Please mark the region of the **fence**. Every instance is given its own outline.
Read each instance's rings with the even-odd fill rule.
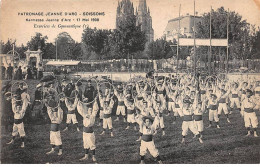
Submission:
[[[175,72],[177,67],[177,61],[172,59],[149,60],[147,59],[123,59],[119,60],[97,60],[81,61],[81,63],[78,67],[78,72],[146,72],[152,70],[162,70],[166,72]],[[260,59],[250,59],[246,60],[230,60],[228,64],[228,72],[260,72]],[[211,63],[211,67],[213,72],[226,72],[227,68],[227,61],[215,61]],[[188,70],[186,69],[193,69],[193,62],[186,60],[178,60],[178,71],[183,72]],[[202,69],[207,70],[209,66],[209,63],[201,62],[197,62],[197,67]]]

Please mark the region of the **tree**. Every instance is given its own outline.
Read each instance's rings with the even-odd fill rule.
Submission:
[[[26,58],[26,56],[25,52],[27,51],[27,46],[26,48],[23,44],[20,46],[16,46],[15,49],[19,54],[20,58]]]
[[[30,41],[27,42],[27,47],[32,51],[37,51],[40,47],[41,49],[44,53],[45,45],[45,44],[48,38],[47,36],[44,36],[40,33],[36,33],[36,35],[32,37]]]
[[[259,48],[260,44],[260,28],[259,26],[257,31],[255,27],[256,26],[252,26],[251,42],[251,46],[250,53],[251,53],[250,58],[255,59],[260,59],[260,46]]]
[[[95,29],[97,28],[92,29],[88,27],[83,31],[82,38],[82,43],[83,43],[88,46],[89,50],[94,52],[99,55],[100,59],[102,54],[103,55],[106,54],[108,50],[105,49],[105,45],[107,45],[108,37],[111,33],[111,31],[109,30],[101,30]]]
[[[45,59],[55,59],[56,57],[56,48],[54,44],[52,43],[46,43],[45,50],[43,53],[42,58]]]
[[[91,55],[91,53],[90,46],[86,45],[85,43],[81,42],[82,57],[80,57],[84,60],[88,60]]]
[[[82,43],[87,46],[92,51],[99,55],[99,59],[112,59],[127,58],[128,54],[133,55],[141,55],[139,54],[134,54],[136,53],[144,50],[146,41],[145,33],[141,31],[141,27],[140,26],[136,26],[135,17],[136,16],[128,16],[125,21],[121,23],[117,30],[113,30],[115,31],[107,30],[99,30],[95,28],[93,29],[89,28],[89,27],[85,29],[82,35]]]
[[[150,59],[165,59],[173,57],[175,54],[176,56],[176,52],[174,53],[171,48],[170,45],[174,44],[171,42],[167,42],[166,40],[162,39],[158,39],[155,41],[151,42],[148,46],[147,54],[148,54]],[[174,47],[173,50],[175,51]]]
[[[75,42],[70,35],[66,32],[61,32],[63,33],[59,33],[56,39],[55,39],[57,47],[57,55],[58,59],[68,59],[72,57],[72,52],[75,46]]]
[[[242,16],[235,12],[229,12],[224,9],[224,7],[220,7],[216,11],[212,10],[211,13],[211,19],[212,17],[211,26],[212,27],[211,34],[212,38],[220,38],[227,39],[227,15],[229,20],[229,26],[228,24],[229,32],[228,36],[229,42],[229,57],[234,58],[241,59],[245,59],[249,57],[249,52],[251,45],[250,38],[251,40],[250,31],[250,25],[244,20],[242,20]],[[197,23],[196,34],[196,38],[209,38],[210,30],[210,13],[206,13],[201,17],[201,22]],[[226,47],[212,47],[212,52],[213,58],[217,59],[219,56],[226,55]],[[205,47],[200,47],[197,52],[201,54],[208,54],[208,49]]]
[[[139,51],[143,51],[145,49],[145,45],[147,41],[146,39],[145,32],[141,31],[141,27],[140,25],[136,26],[136,20],[135,16],[128,16],[125,21],[121,23],[117,31],[119,31],[118,37],[120,38],[118,40],[120,51],[124,58],[126,58],[128,53],[130,55]]]
[[[2,52],[1,50],[2,54],[6,54],[13,49],[12,42],[9,38],[7,42],[2,44]]]
[[[77,60],[82,59],[82,54],[83,56],[82,50],[81,43],[78,43],[76,42],[73,47],[71,56],[69,57],[73,60]]]

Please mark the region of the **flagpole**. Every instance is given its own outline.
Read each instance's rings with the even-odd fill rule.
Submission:
[[[212,20],[211,16],[212,18],[212,7],[211,5],[210,18],[210,44],[209,59],[209,75],[211,75],[211,66],[212,52],[212,45],[211,41],[212,35],[211,33],[212,29],[211,24]]]
[[[177,42],[177,63],[176,76],[178,74],[179,60],[179,41],[180,27],[180,21],[181,17],[180,19],[181,4],[180,3],[179,10],[179,16],[178,27]]]
[[[57,38],[55,42],[56,42],[56,62],[57,60]]]
[[[195,0],[194,1],[194,18],[193,22],[194,26],[193,24],[193,29],[194,43],[194,67],[195,77],[196,75],[196,49],[195,36]]]
[[[229,22],[229,10],[228,8],[227,19],[227,69],[226,73],[228,73],[229,65],[229,45],[228,47],[229,43],[228,45],[229,35],[228,37],[229,33],[229,24],[228,26]]]

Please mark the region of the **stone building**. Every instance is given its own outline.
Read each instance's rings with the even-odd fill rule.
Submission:
[[[147,8],[146,0],[139,0],[139,5],[137,10],[136,8],[136,25],[141,25],[141,30],[145,32],[147,40],[148,43],[153,41],[154,39],[154,31],[152,27],[152,18],[150,14],[150,10],[148,6]]]
[[[119,29],[119,26],[125,22],[127,22],[129,18],[134,17],[135,17],[134,14],[134,10],[133,3],[128,0],[123,0],[120,2],[118,2],[117,12],[116,19],[116,29]]]
[[[121,23],[122,24],[128,21],[129,18],[134,17],[135,17],[136,21],[136,25],[140,25],[141,26],[141,30],[145,32],[147,38],[147,42],[149,42],[153,41],[154,37],[154,31],[152,27],[152,18],[150,14],[150,10],[147,6],[146,0],[139,0],[139,4],[137,9],[136,7],[136,11],[134,15],[134,10],[133,3],[129,0],[123,0],[120,2],[118,2],[117,12],[116,19],[116,29],[118,29]]]
[[[195,20],[195,26],[200,20],[201,22],[201,17],[197,16],[194,17],[194,16],[187,14],[188,15],[179,17],[169,20],[167,25],[164,31],[164,36],[167,41],[172,41],[174,37],[176,39],[177,39],[179,24],[179,19],[180,21],[180,35],[183,35],[188,38],[193,38],[193,34],[194,18]],[[196,30],[196,25],[195,27],[195,32]]]

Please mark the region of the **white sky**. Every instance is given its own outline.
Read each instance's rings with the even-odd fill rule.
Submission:
[[[77,29],[66,29],[54,28],[44,29],[34,28],[35,22],[26,22],[25,18],[48,18],[46,17],[36,17],[32,16],[28,17],[24,16],[18,16],[18,12],[45,12],[43,13],[52,12],[76,12],[79,14],[83,12],[105,12],[105,16],[99,16],[100,22],[86,22],[91,28],[96,27],[102,29],[111,29],[115,28],[116,8],[117,8],[118,0],[1,0],[0,19],[0,39],[5,42],[9,39],[7,38],[16,39],[18,46],[22,43],[26,45],[26,44],[35,33],[35,32],[39,32],[49,37],[48,42],[54,42],[54,40],[59,33],[65,31],[69,33],[75,41],[80,42],[83,30],[83,28]],[[160,38],[161,37],[169,19],[178,17],[179,4],[181,4],[181,14],[184,15],[187,13],[193,14],[193,0],[147,0],[147,4],[150,9],[152,18],[155,35],[155,39]],[[255,24],[256,26],[260,26],[260,8],[254,1],[260,1],[258,0],[196,0],[196,10],[200,15],[210,11],[210,7],[216,9],[222,6],[238,13],[251,24]],[[85,23],[73,21],[65,24],[78,24],[82,25]],[[138,5],[139,0],[131,0],[136,8]],[[35,24],[53,24],[46,22],[39,22]],[[84,16],[79,16],[77,17],[71,17],[71,19],[81,18]],[[50,17],[53,18],[65,18],[64,16],[60,17]],[[56,26],[61,23],[54,23]]]

